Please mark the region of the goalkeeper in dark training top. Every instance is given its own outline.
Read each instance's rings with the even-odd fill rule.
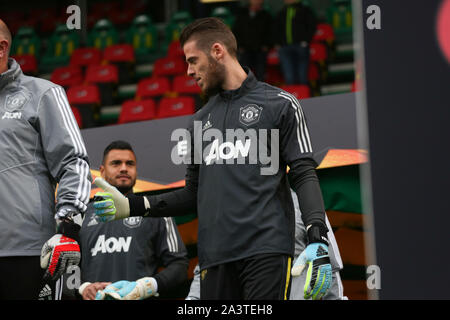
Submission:
[[[315,170],[316,164],[313,158],[312,144],[303,110],[298,100],[287,92],[257,80],[249,69],[241,66],[236,57],[237,45],[234,35],[221,20],[214,18],[204,18],[195,21],[183,30],[180,39],[188,65],[187,73],[196,80],[210,100],[194,115],[192,124],[188,130],[190,146],[187,156],[186,186],[182,189],[159,195],[145,197],[131,196],[127,198],[97,178],[96,183],[106,191],[101,201],[95,202],[96,214],[104,221],[125,218],[131,214],[153,217],[182,215],[195,210],[198,214],[198,253],[201,272],[201,299],[286,299],[289,295],[290,276],[297,276],[307,266],[307,280],[305,286],[305,298],[321,299],[331,283],[332,271],[328,254],[328,245],[324,206],[318,179]],[[304,253],[293,265],[291,260],[294,255],[295,218],[290,186],[298,196],[302,217],[307,229],[308,243]]]

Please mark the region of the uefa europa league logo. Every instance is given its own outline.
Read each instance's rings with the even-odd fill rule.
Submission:
[[[436,30],[438,43],[441,50],[448,63],[450,63],[450,0],[443,0],[440,6],[437,14],[436,25]]]

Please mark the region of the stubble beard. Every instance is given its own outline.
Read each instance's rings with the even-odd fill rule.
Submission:
[[[204,91],[205,95],[209,98],[217,94],[223,90],[223,85],[225,81],[225,66],[220,64],[210,56],[208,56],[208,61],[209,63],[207,73],[207,78],[208,82]]]

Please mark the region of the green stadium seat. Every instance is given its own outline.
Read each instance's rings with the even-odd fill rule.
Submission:
[[[97,21],[93,28],[88,36],[88,46],[96,48],[102,50],[109,46],[113,45],[118,43],[118,34],[116,29],[112,22],[107,19],[102,19]]]
[[[231,29],[233,26],[235,18],[231,11],[226,7],[217,7],[212,11],[211,16],[214,17],[221,18],[227,26],[228,25]]]
[[[352,40],[353,24],[352,19],[352,10],[351,5],[345,2],[338,2],[329,7],[327,11],[327,22],[332,25],[336,38],[336,42],[351,42]]]
[[[159,48],[158,37],[158,32],[150,17],[146,15],[140,15],[135,18],[127,31],[126,36],[126,42],[132,45],[134,49],[135,55],[138,62],[149,60],[151,61],[157,52]]]
[[[57,67],[68,65],[72,54],[79,45],[79,35],[76,30],[69,30],[65,24],[61,24],[63,25],[59,25],[53,33],[49,40],[46,52],[41,61],[42,68],[41,71],[45,70],[50,71]]]
[[[26,55],[31,55],[38,59],[39,59],[41,46],[41,42],[34,29],[30,27],[21,27],[17,32],[13,40],[11,48],[11,55],[15,55],[19,56]]]
[[[166,51],[169,45],[174,41],[179,40],[180,35],[183,28],[193,21],[192,17],[190,13],[186,11],[179,11],[174,14],[171,19],[167,25],[165,32],[165,38],[164,51]]]

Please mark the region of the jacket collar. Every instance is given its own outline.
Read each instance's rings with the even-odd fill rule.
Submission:
[[[232,99],[240,97],[246,94],[252,89],[256,86],[258,81],[252,72],[248,67],[244,67],[244,71],[247,73],[247,77],[239,88],[232,90],[226,90],[219,93],[220,96],[225,99]]]
[[[10,83],[17,79],[20,75],[21,74],[21,70],[19,65],[13,58],[9,58],[8,61],[8,70],[1,74],[0,75],[0,91]]]

